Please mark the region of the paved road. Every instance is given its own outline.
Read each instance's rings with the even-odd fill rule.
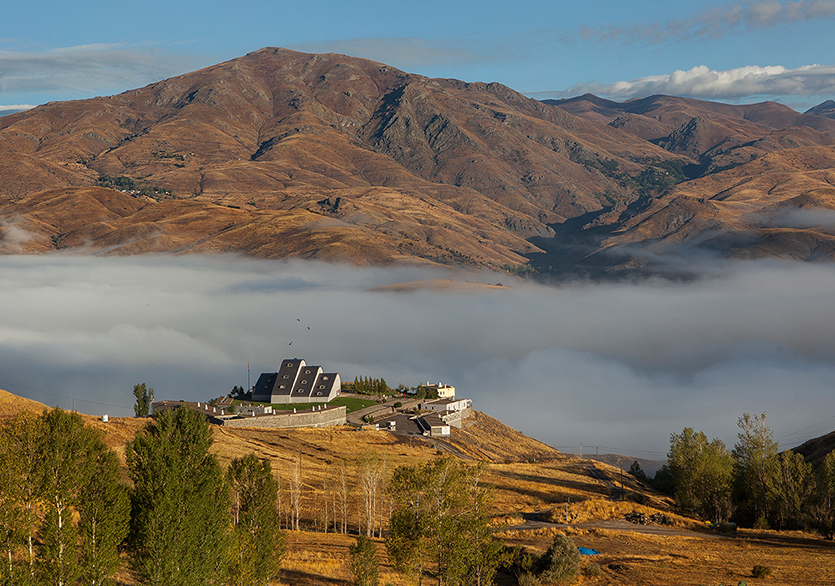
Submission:
[[[378,418],[384,414],[391,414],[394,403],[399,402],[403,403],[401,409],[410,407],[412,403],[417,401],[397,397],[393,397],[388,399],[385,403],[380,403],[346,414],[347,423],[355,425],[363,425],[362,417],[369,414],[374,415]],[[366,400],[374,400],[369,395],[358,395],[343,393],[345,395]]]

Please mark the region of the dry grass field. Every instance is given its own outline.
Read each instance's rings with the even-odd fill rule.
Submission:
[[[449,441],[435,442],[425,438],[393,435],[387,432],[359,431],[348,428],[282,430],[214,428],[214,452],[223,464],[251,452],[269,460],[285,484],[291,466],[301,465],[303,481],[301,531],[287,531],[287,555],[282,571],[281,584],[318,585],[346,585],[351,583],[348,549],[353,537],[314,529],[321,526],[322,503],[327,500],[328,484],[343,465],[353,479],[355,462],[363,453],[377,452],[389,471],[400,465],[424,462],[452,452],[471,461],[485,461],[484,482],[494,488],[494,527],[505,544],[545,550],[557,531],[570,535],[578,546],[593,548],[602,553],[582,558],[583,567],[599,566],[599,576],[583,573],[576,583],[594,585],[735,585],[739,583],[796,586],[832,584],[835,573],[835,544],[810,534],[740,530],[736,536],[724,536],[702,532],[701,522],[674,514],[674,502],[654,494],[629,475],[623,475],[624,501],[609,500],[611,486],[621,487],[620,469],[564,454],[508,428],[489,416],[476,412],[463,430],[455,430]],[[143,420],[117,418],[105,423],[91,416],[84,416],[85,421],[105,433],[105,441],[124,458],[124,445],[144,426]],[[23,411],[41,412],[43,405],[0,391],[0,423]],[[650,515],[661,510],[673,520],[672,528],[633,526],[623,520],[623,515],[634,510]],[[381,585],[408,586],[389,566],[382,540],[376,540],[381,564]],[[770,567],[774,573],[766,579],[752,579],[751,570],[757,564]],[[592,464],[608,476],[609,485],[593,477],[588,469]],[[125,586],[135,584],[125,568],[116,579]],[[499,586],[516,584],[515,576],[499,575]],[[525,524],[535,529],[519,529],[527,515],[541,522]],[[353,518],[359,514],[359,500],[353,503]]]

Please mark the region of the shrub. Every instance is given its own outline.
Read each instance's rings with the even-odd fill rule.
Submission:
[[[561,534],[556,534],[552,543],[539,561],[539,578],[545,583],[563,583],[572,582],[578,575],[580,556],[578,549],[571,538]]]
[[[518,586],[540,586],[542,583],[540,579],[535,575],[529,572],[523,572],[518,578]]]
[[[366,536],[360,534],[355,544],[349,547],[349,551],[351,558],[351,571],[354,578],[354,584],[357,586],[377,586],[379,579],[379,568],[376,553],[376,548],[374,542]]]
[[[770,567],[759,565],[755,565],[752,570],[752,576],[756,578],[765,578],[771,575],[772,571]]]
[[[396,402],[393,405],[394,408],[401,408],[402,406],[402,402],[398,402],[400,401]]]
[[[603,575],[603,571],[599,564],[595,563],[592,563],[584,568],[584,573],[589,576],[594,577],[599,577]]]

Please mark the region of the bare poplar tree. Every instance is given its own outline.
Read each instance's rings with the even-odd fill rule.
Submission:
[[[386,462],[384,458],[381,463],[381,467],[378,484],[379,484],[379,503],[378,508],[379,512],[378,537],[382,537],[382,534],[384,522],[384,511],[385,509],[384,504],[386,484]]]
[[[291,462],[289,465],[289,479],[291,518],[290,517],[291,529],[295,530],[299,530],[300,509],[301,503],[301,492],[302,488],[301,473],[302,462],[301,461],[301,454],[299,454],[299,458],[296,466]]]
[[[337,479],[337,487],[336,492],[338,496],[340,519],[341,523],[340,525],[341,533],[346,534],[348,530],[349,504],[350,490],[348,479],[347,463],[343,460],[339,469]]]
[[[277,497],[277,504],[276,502],[278,517],[278,526],[280,530],[282,528],[283,508],[282,493],[283,489],[282,487],[280,466],[276,464],[275,471],[276,475]]]
[[[380,480],[382,473],[382,464],[378,453],[374,452],[364,452],[360,457],[358,464],[358,471],[359,483],[362,493],[364,508],[364,516],[365,534],[370,537],[374,535],[377,517],[377,512],[379,505],[379,496]]]

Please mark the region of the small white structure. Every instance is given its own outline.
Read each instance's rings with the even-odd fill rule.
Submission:
[[[266,415],[275,413],[271,405],[241,405],[236,407],[235,412],[240,415],[250,416],[259,415]]]

